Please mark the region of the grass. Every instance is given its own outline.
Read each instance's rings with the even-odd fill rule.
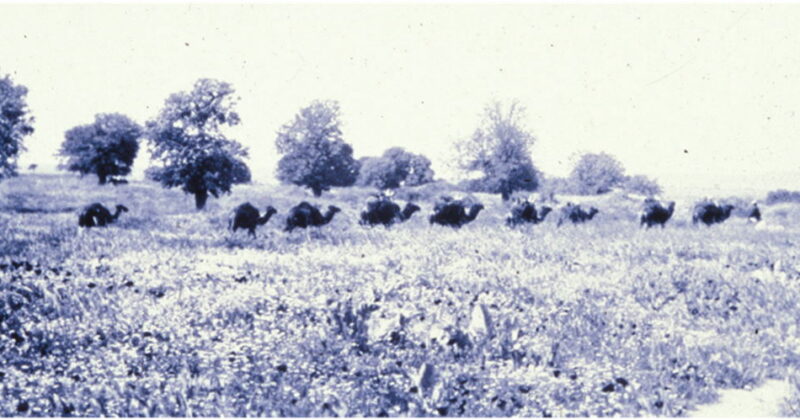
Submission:
[[[431,201],[422,201],[423,212],[393,229],[365,229],[356,220],[368,189],[339,189],[311,201],[343,208],[330,225],[309,232],[281,232],[286,210],[309,195],[296,187],[242,186],[196,213],[192,197],[148,183],[101,187],[72,176],[24,176],[0,183],[0,264],[0,303],[0,415],[153,416],[410,416],[598,416],[683,415],[696,406],[714,400],[720,389],[756,386],[768,378],[792,378],[797,368],[800,259],[798,228],[800,206],[785,204],[763,208],[765,219],[784,227],[783,231],[762,231],[738,219],[710,228],[692,228],[685,204],[665,229],[640,230],[635,219],[638,203],[606,197],[593,200],[602,211],[590,224],[557,228],[554,222],[511,230],[503,224],[507,210],[497,197],[475,194],[488,208],[474,222],[458,231],[427,224]],[[264,209],[269,203],[280,210],[253,238],[225,231],[229,210],[244,200]],[[78,233],[76,209],[94,201],[125,204],[131,211],[109,228]]]

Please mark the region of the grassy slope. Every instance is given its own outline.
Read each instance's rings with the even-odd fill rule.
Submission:
[[[390,229],[363,229],[356,218],[368,190],[340,189],[311,202],[339,205],[344,211],[322,230],[286,234],[280,231],[287,208],[308,197],[303,190],[285,187],[244,186],[195,213],[191,197],[147,183],[102,187],[73,177],[27,176],[0,183],[0,260],[39,263],[42,270],[0,270],[0,296],[7,302],[0,336],[0,416],[15,413],[153,415],[381,415],[508,415],[681,415],[697,404],[712,400],[717,389],[757,384],[767,377],[780,377],[797,364],[800,251],[797,247],[800,210],[790,205],[764,209],[765,218],[786,228],[778,232],[757,231],[739,219],[711,229],[690,227],[686,206],[666,229],[640,230],[635,222],[636,202],[600,199],[601,214],[590,225],[556,228],[553,222],[512,231],[501,224],[506,210],[497,197],[478,195],[488,209],[461,231],[427,225],[430,202],[406,224]],[[228,210],[245,199],[262,208],[271,203],[280,211],[253,239],[225,232]],[[78,234],[76,209],[93,201],[126,204],[131,210],[114,226]],[[491,321],[489,338],[469,327],[478,305],[484,305]],[[424,363],[434,367],[434,381],[419,380],[418,371]]]

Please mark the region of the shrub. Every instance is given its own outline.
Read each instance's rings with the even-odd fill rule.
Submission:
[[[637,175],[633,176],[630,176],[626,178],[623,184],[623,189],[629,192],[649,196],[654,196],[662,193],[662,189],[655,180],[642,175]]]
[[[465,190],[456,185],[442,180],[437,181],[414,187],[404,187],[398,188],[395,192],[394,198],[407,201],[433,202],[439,199],[443,195],[458,195],[464,192]]]
[[[800,191],[791,191],[783,189],[771,191],[767,194],[766,203],[769,205],[780,203],[800,203]]]
[[[581,194],[592,195],[603,194],[608,192],[614,187],[621,185],[625,180],[625,171],[622,165],[616,158],[609,154],[603,152],[599,153],[584,153],[576,164],[570,176],[570,180],[578,189]]]
[[[387,149],[381,157],[367,157],[360,160],[360,170],[357,185],[375,187],[380,189],[397,188],[401,186],[417,186],[433,181],[434,172],[430,167],[432,162],[423,155],[410,153],[401,148],[395,148]]]

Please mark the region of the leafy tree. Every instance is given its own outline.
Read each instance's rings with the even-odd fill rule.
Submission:
[[[8,75],[0,79],[0,180],[17,175],[17,159],[20,152],[24,151],[23,138],[34,131],[32,126],[34,119],[30,114],[26,102],[27,88],[22,85],[15,85]]]
[[[613,187],[621,185],[626,179],[624,169],[622,165],[616,158],[609,154],[603,152],[599,153],[586,153],[582,155],[571,172],[570,179],[577,188],[581,194],[601,194],[609,192]]]
[[[525,109],[515,101],[504,111],[501,103],[497,102],[485,108],[483,121],[471,136],[456,143],[458,166],[465,171],[478,171],[483,174],[482,178],[469,181],[469,187],[475,191],[482,191],[502,194],[503,200],[508,200],[513,192],[519,190],[535,191],[538,186],[540,176],[532,161],[530,149],[536,140],[523,124]]]
[[[343,141],[340,126],[338,101],[315,101],[300,111],[293,120],[282,127],[277,136],[276,141],[277,150],[283,155],[278,163],[277,176],[280,181],[310,188],[315,196],[320,196],[322,192],[328,190],[333,186],[350,186],[355,183],[359,170],[359,163],[352,157],[353,151],[351,146]]]
[[[373,186],[381,189],[396,188],[403,186],[418,186],[433,181],[434,172],[430,167],[432,162],[423,155],[411,153],[399,147],[395,147],[386,150],[381,157],[367,157],[360,160],[360,170],[357,184],[364,186]]]
[[[59,166],[70,171],[78,172],[82,175],[91,174],[97,174],[99,184],[106,184],[108,177],[128,175],[139,148],[138,140],[142,135],[142,129],[138,124],[122,114],[97,114],[94,123],[75,127],[67,131],[59,153],[67,161]]]
[[[238,114],[233,110],[236,100],[232,86],[228,83],[211,79],[200,79],[195,83],[192,91],[175,93],[169,97],[159,115],[147,123],[146,133],[151,142],[151,158],[161,164],[147,171],[147,176],[168,188],[180,186],[184,192],[194,195],[197,210],[203,209],[210,194],[217,198],[220,193],[229,193],[233,184],[250,182],[250,171],[242,159],[247,156],[247,150],[237,142],[226,137],[222,131],[223,126],[236,126],[240,121]]]

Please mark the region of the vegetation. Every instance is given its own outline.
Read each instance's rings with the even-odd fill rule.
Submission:
[[[24,137],[33,133],[33,125],[34,120],[28,109],[26,100],[27,90],[26,86],[15,84],[11,79],[7,74],[4,78],[0,78],[0,180],[17,175],[17,160],[19,153],[25,150],[23,142]]]
[[[643,175],[627,176],[621,187],[626,191],[647,196],[655,196],[662,193],[662,189],[656,180],[647,177]]]
[[[603,152],[598,153],[586,153],[581,156],[572,171],[569,180],[577,189],[580,194],[591,195],[608,193],[613,188],[620,185],[626,180],[625,171],[621,163],[613,156]]]
[[[228,83],[211,79],[201,79],[196,82],[192,91],[173,94],[165,101],[165,105],[158,116],[147,123],[146,134],[152,143],[151,156],[158,165],[148,169],[147,176],[167,188],[181,187],[184,192],[194,195],[196,208],[203,209],[210,194],[216,197],[223,193],[229,193],[233,185],[250,181],[250,171],[242,159],[247,157],[247,150],[237,142],[226,137],[222,130],[226,126],[236,126],[240,121],[238,114],[234,111],[235,101],[233,87]]]
[[[354,160],[352,147],[343,140],[339,117],[339,104],[334,101],[316,101],[299,111],[293,120],[282,127],[276,139],[277,150],[283,155],[278,163],[277,178],[283,182],[310,188],[316,198],[334,186],[352,186],[357,179],[359,170],[358,161]]]
[[[513,191],[535,191],[539,184],[539,175],[532,161],[530,150],[536,140],[524,125],[525,109],[518,102],[513,102],[504,110],[501,103],[497,102],[485,108],[482,123],[471,136],[456,143],[457,164],[465,172],[480,172],[481,177],[467,182],[466,186],[470,191],[500,193],[504,200],[509,200]]]
[[[386,150],[381,157],[365,157],[360,160],[360,170],[357,185],[375,187],[381,189],[393,189],[403,186],[413,187],[432,182],[434,177],[434,172],[431,168],[431,161],[421,154],[414,154],[399,147],[395,147]]]
[[[766,203],[770,205],[774,204],[783,203],[800,203],[800,191],[791,191],[783,189],[771,191],[767,194]]]
[[[550,217],[540,224],[513,229],[503,226],[508,208],[495,196],[477,194],[487,209],[460,230],[430,225],[426,219],[434,201],[418,202],[423,210],[392,230],[359,227],[357,213],[369,189],[334,190],[321,205],[336,205],[344,210],[330,224],[306,233],[282,233],[283,224],[272,220],[260,227],[258,239],[226,232],[228,212],[241,202],[276,206],[280,222],[292,206],[305,199],[300,189],[243,185],[197,214],[188,210],[183,194],[146,182],[132,182],[127,189],[100,189],[76,177],[27,175],[0,184],[0,193],[15,205],[0,210],[0,416],[442,416],[680,416],[713,399],[720,389],[756,386],[766,378],[785,378],[800,366],[796,315],[800,310],[799,206],[763,207],[764,217],[785,227],[785,232],[766,232],[734,219],[711,228],[691,228],[689,213],[677,211],[664,230],[640,229],[635,205],[614,203],[610,195],[589,198],[602,212],[590,223],[557,229]],[[78,210],[84,202],[124,203],[131,211],[111,226],[76,235]]]
[[[91,174],[97,175],[99,185],[105,185],[109,177],[128,175],[139,148],[139,139],[142,135],[142,129],[138,124],[122,114],[97,114],[94,123],[75,127],[67,131],[59,153],[66,161],[60,166],[70,171],[78,172],[82,175]]]

